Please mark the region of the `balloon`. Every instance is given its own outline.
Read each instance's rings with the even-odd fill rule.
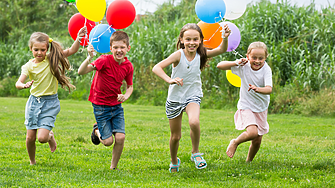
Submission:
[[[242,16],[246,10],[247,4],[246,0],[224,0],[226,7],[226,14],[224,16],[225,19],[232,20],[236,19]]]
[[[216,23],[222,20],[225,14],[226,10],[226,6],[224,1],[222,0],[197,0],[197,1],[195,5],[195,11],[199,19],[207,23]]]
[[[219,23],[210,24],[202,21],[200,21],[197,25],[200,27],[204,36],[204,46],[207,48],[211,48],[213,49],[218,47],[222,42],[221,32],[222,28]]]
[[[114,0],[109,5],[107,9],[106,15],[106,19],[108,23],[112,28],[117,29],[123,29],[127,27],[132,24],[134,20],[136,15],[136,11],[134,6],[130,1],[126,0]]]
[[[70,3],[72,3],[76,1],[77,0],[65,0],[68,1]]]
[[[76,3],[77,8],[80,13],[86,18],[89,20],[96,22],[98,22],[102,20],[104,16],[106,8],[106,1],[104,0],[77,0]]]
[[[90,42],[93,46],[95,50],[101,53],[106,53],[110,52],[110,39],[113,32],[114,34],[115,30],[108,25],[106,24],[100,24],[95,27],[92,30],[89,36],[89,40]]]
[[[239,30],[236,25],[230,22],[222,22],[220,23],[221,27],[225,27],[224,26],[226,23],[231,31],[231,33],[228,38],[228,45],[227,52],[233,51],[234,50],[239,46],[241,39],[241,35]]]
[[[95,26],[96,25],[95,22],[88,20],[79,13],[75,13],[70,19],[68,23],[68,29],[69,33],[73,39],[74,40],[78,39],[77,38],[77,35],[80,29],[86,25],[87,28],[87,34],[89,35],[91,31]],[[85,46],[87,46],[89,40],[87,36],[85,36],[85,37],[81,39],[80,45]],[[85,23],[86,21],[86,24]]]
[[[231,70],[226,70],[226,75],[227,79],[229,82],[231,84],[236,87],[241,87],[241,81],[240,77],[235,74],[233,74]]]

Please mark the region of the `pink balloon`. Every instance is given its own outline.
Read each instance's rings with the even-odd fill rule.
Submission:
[[[96,25],[95,22],[88,20],[83,16],[79,13],[75,13],[70,19],[68,23],[68,29],[69,33],[73,39],[74,40],[76,40],[79,30],[86,25],[86,26],[87,28],[87,36],[81,39],[80,45],[85,46],[87,46],[89,41],[89,39],[88,37],[91,31],[95,26]],[[85,18],[86,20],[86,24],[85,23]]]
[[[114,0],[108,7],[106,14],[106,18],[108,23],[112,28],[117,29],[123,29],[127,27],[132,24],[134,20],[136,15],[136,11],[134,6],[130,1],[126,0]]]

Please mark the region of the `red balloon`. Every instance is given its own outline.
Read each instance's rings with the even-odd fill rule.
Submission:
[[[87,29],[87,35],[83,38],[81,40],[80,45],[83,46],[87,46],[89,41],[89,35],[91,31],[95,26],[96,25],[95,22],[88,20],[83,16],[79,13],[75,13],[70,19],[68,25],[68,29],[69,33],[73,39],[74,40],[76,40],[79,30],[86,25]],[[85,25],[85,21],[86,19],[86,23]]]
[[[134,6],[130,1],[126,0],[114,0],[108,7],[106,14],[106,18],[108,23],[112,28],[117,29],[123,29],[127,27],[132,24],[134,20],[136,15],[136,11]]]

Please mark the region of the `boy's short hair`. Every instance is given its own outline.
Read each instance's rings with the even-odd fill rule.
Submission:
[[[110,46],[112,46],[112,43],[115,41],[121,41],[125,42],[128,47],[129,45],[129,37],[127,33],[123,31],[116,31],[111,35],[110,42]]]

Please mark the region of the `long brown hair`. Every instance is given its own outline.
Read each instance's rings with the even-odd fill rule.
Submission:
[[[184,25],[181,30],[178,39],[176,46],[177,46],[177,49],[184,49],[185,47],[183,43],[181,43],[181,38],[183,38],[184,32],[191,29],[198,31],[200,35],[200,38],[201,42],[198,48],[197,47],[197,52],[200,56],[200,68],[202,71],[204,67],[205,68],[208,57],[207,56],[207,50],[204,46],[203,43],[204,37],[200,27],[196,24],[192,23],[187,23],[189,24]]]
[[[71,89],[75,89],[75,86],[70,83],[70,78],[66,76],[66,74],[65,70],[70,70],[71,68],[70,64],[67,58],[64,56],[62,47],[61,46],[58,42],[52,41],[50,43],[50,50],[48,55],[47,56],[49,63],[51,73],[53,74],[61,85],[63,89],[65,89],[65,85],[69,90],[71,93]],[[31,36],[29,42],[29,49],[30,47],[30,50],[35,42],[46,43],[47,45],[48,50],[49,48],[49,37],[47,34],[40,32],[34,32]]]

